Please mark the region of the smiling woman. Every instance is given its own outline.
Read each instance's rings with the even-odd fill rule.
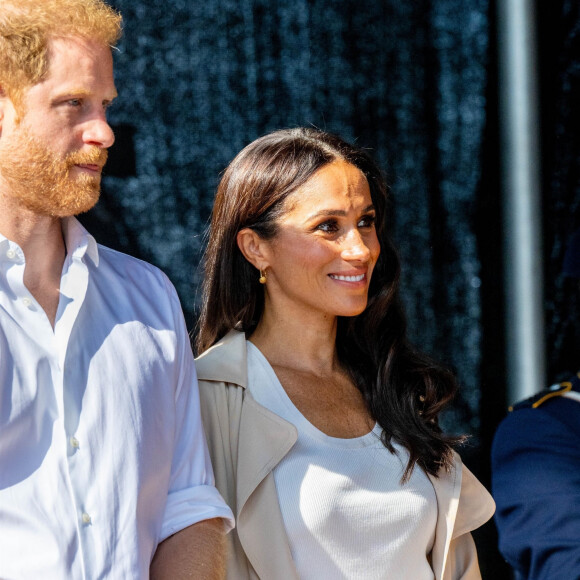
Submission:
[[[479,579],[476,551],[470,533],[493,514],[492,498],[463,465],[452,447],[459,439],[443,435],[437,417],[456,389],[453,375],[414,349],[406,340],[405,320],[399,297],[399,261],[385,224],[388,192],[382,174],[367,153],[335,136],[312,129],[276,131],[248,145],[228,166],[217,190],[206,253],[203,304],[199,328],[197,365],[204,420],[218,488],[237,514],[237,530],[230,535],[228,578],[350,578]]]
[[[322,312],[332,317],[358,315],[366,308],[368,289],[374,266],[381,251],[375,228],[375,212],[366,178],[358,168],[343,161],[336,161],[321,168],[301,187],[291,194],[284,204],[283,213],[277,224],[278,232],[272,240],[262,239],[250,226],[238,232],[238,244],[246,259],[267,276],[263,327],[268,324],[268,317],[298,319],[307,324],[311,317],[316,318]]]

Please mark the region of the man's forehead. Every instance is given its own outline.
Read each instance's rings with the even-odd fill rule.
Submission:
[[[48,42],[48,65],[46,74],[37,85],[59,83],[59,90],[79,96],[88,96],[91,92],[91,80],[97,80],[110,94],[109,99],[115,98],[117,94],[114,84],[112,51],[110,47],[91,39],[80,37],[51,37]]]
[[[104,54],[110,54],[112,58],[112,51],[111,47],[95,39],[90,38],[78,35],[53,35],[48,37],[47,42],[47,52],[49,67],[51,60],[60,55],[68,55],[72,49],[78,53],[79,51],[87,55],[101,56]]]

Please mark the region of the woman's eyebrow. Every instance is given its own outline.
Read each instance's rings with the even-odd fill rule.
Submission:
[[[326,217],[341,216],[339,217],[345,216],[347,212],[343,210],[325,209],[327,210],[321,210],[309,216],[308,219],[312,219],[320,217]],[[375,209],[373,204],[370,204],[362,210],[362,213],[366,213]]]

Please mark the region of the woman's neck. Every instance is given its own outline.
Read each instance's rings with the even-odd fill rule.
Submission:
[[[336,354],[336,343],[337,321],[336,317],[329,317],[320,313],[312,313],[308,315],[299,315],[289,312],[280,313],[273,310],[266,305],[261,320],[250,339],[261,351],[271,364],[292,369],[323,375],[329,374],[335,371],[340,367]]]

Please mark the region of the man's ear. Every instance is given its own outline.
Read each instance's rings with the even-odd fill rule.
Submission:
[[[0,138],[2,135],[3,127],[5,119],[8,118],[13,119],[14,123],[19,123],[19,115],[16,107],[12,99],[9,95],[9,93],[0,83]]]
[[[259,236],[255,231],[250,228],[244,228],[237,233],[237,243],[240,250],[246,259],[257,269],[264,270],[269,266],[268,255],[269,243]]]
[[[1,84],[0,87],[0,136],[2,132],[2,122],[4,118],[6,103],[8,97],[7,96],[5,91],[2,86]]]

